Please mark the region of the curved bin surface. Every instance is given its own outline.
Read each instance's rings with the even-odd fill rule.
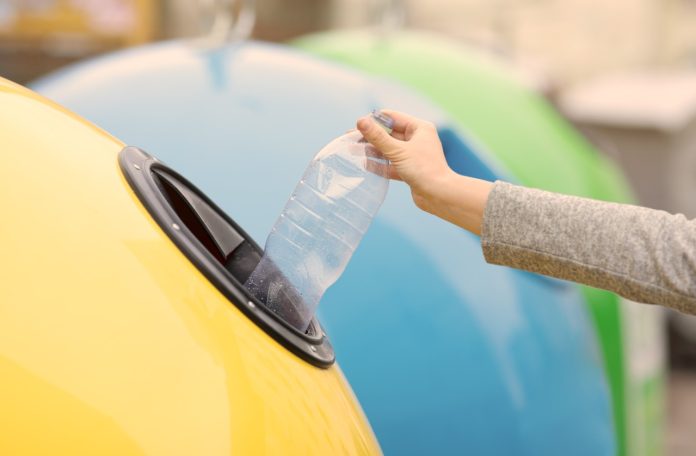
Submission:
[[[575,286],[485,264],[477,238],[416,209],[405,186],[394,183],[382,208],[340,280],[324,296],[319,312],[342,366],[387,454],[461,454],[496,455],[615,454],[609,398],[591,324]],[[353,125],[358,116],[386,103],[426,115],[442,116],[436,108],[404,88],[369,78],[277,46],[254,43],[236,44],[214,49],[201,49],[185,42],[172,42],[126,51],[77,66],[37,83],[37,89],[156,155],[195,181],[261,243],[314,152]],[[497,174],[488,159],[442,117],[438,120],[449,161],[455,169],[493,180]]]
[[[277,343],[228,301],[191,263],[157,225],[126,182],[117,158],[124,144],[76,116],[24,88],[0,79],[0,206],[4,209],[0,235],[2,258],[0,270],[0,455],[83,455],[380,454],[379,446],[350,388],[336,365],[323,370],[307,363]]]

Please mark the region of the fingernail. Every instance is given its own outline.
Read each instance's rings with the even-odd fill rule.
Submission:
[[[369,130],[371,126],[371,119],[370,119],[366,116],[367,117],[362,117],[358,120],[357,125],[358,129],[363,132]]]

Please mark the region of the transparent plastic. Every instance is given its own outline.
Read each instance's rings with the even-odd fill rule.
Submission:
[[[359,132],[353,131],[333,140],[314,157],[293,192],[267,238],[263,257],[245,284],[246,288],[272,311],[301,332],[306,332],[323,294],[340,276],[386,196],[389,183],[388,174],[389,164],[378,151],[364,140]]]

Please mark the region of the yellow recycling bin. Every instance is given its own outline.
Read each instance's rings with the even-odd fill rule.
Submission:
[[[135,455],[379,454],[379,446],[346,380],[333,361],[333,350],[316,320],[309,334],[297,334],[247,296],[235,277],[250,267],[260,250],[233,221],[185,179],[142,151],[124,145],[103,131],[24,88],[0,79],[0,253],[0,454]]]

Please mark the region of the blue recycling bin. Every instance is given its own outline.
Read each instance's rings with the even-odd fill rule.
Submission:
[[[595,334],[576,286],[484,263],[478,238],[415,208],[405,184],[392,183],[387,200],[341,278],[325,295],[319,309],[320,318],[333,341],[338,358],[363,407],[386,454],[555,455],[614,455],[615,447],[609,396]],[[449,163],[458,172],[492,180],[504,174],[472,140],[452,126],[438,108],[402,87],[318,60],[277,45],[247,42],[210,47],[178,40],[136,48],[81,63],[36,82],[32,87],[132,144],[141,147],[190,179],[263,245],[266,236],[311,157],[326,143],[353,126],[357,117],[385,105],[436,120]]]

